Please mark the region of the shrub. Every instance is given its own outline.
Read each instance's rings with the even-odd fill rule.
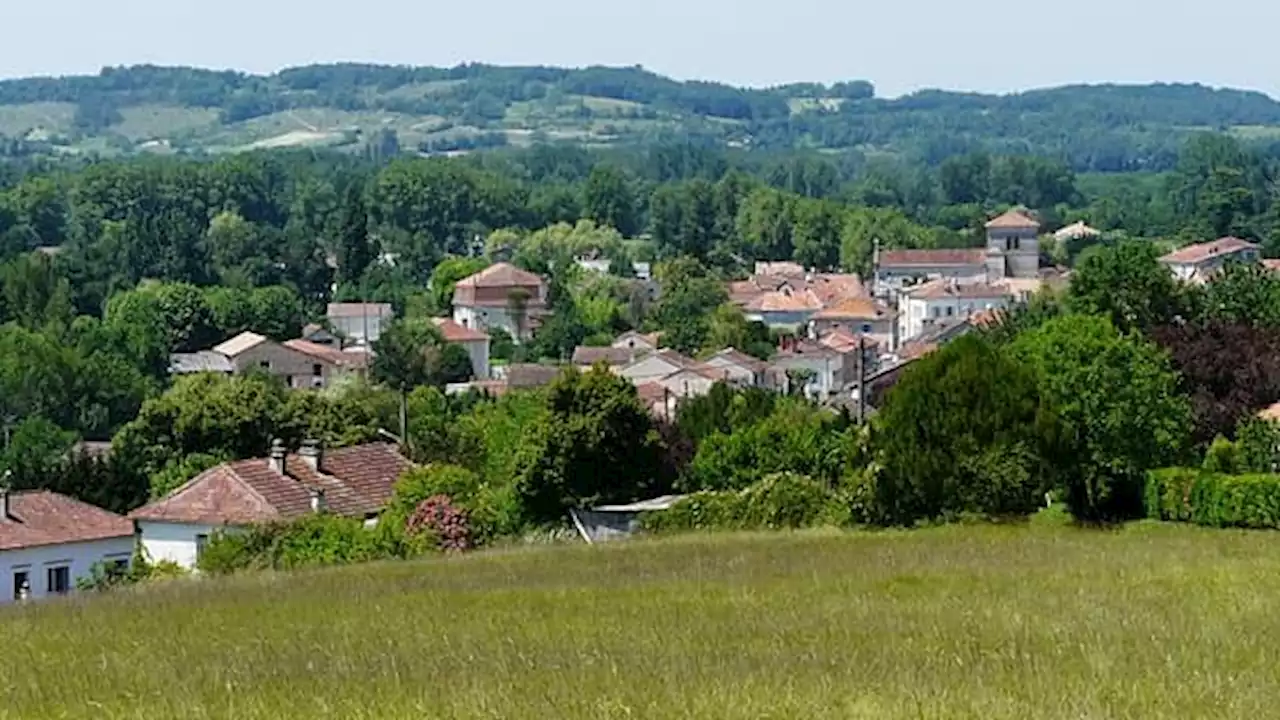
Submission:
[[[1231,527],[1261,529],[1280,529],[1280,475],[1264,474],[1226,475],[1186,469],[1175,468],[1155,471],[1148,474],[1146,493],[1149,516],[1157,519],[1187,522],[1213,527]]]
[[[404,530],[405,534],[411,537],[430,538],[439,549],[446,551],[464,551],[473,548],[470,525],[467,512],[452,504],[448,496],[438,495],[421,502],[407,521]]]
[[[1243,469],[1240,464],[1237,444],[1222,436],[1217,436],[1207,450],[1203,464],[1203,468],[1206,472],[1232,474],[1238,472]]]
[[[1242,470],[1248,472],[1273,473],[1280,469],[1280,425],[1274,422],[1256,418],[1249,418],[1239,424],[1237,431],[1238,461]]]
[[[320,514],[306,516],[290,522],[264,524],[242,530],[223,532],[211,538],[199,560],[198,566],[201,571],[212,574],[228,574],[240,571],[268,569],[283,570],[314,566],[347,564],[397,556],[402,550],[400,545],[387,543],[382,536],[366,528],[361,520]]]
[[[654,533],[697,530],[737,530],[792,529],[825,525],[847,525],[850,518],[849,506],[844,496],[805,476],[788,473],[773,474],[745,489],[738,491],[707,491],[695,493],[681,500],[666,511],[646,513],[641,519],[641,527]]]

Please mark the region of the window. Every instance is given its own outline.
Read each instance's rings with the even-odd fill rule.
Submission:
[[[955,308],[954,307],[948,306],[946,309],[946,314],[949,318],[950,317],[954,315]]]
[[[70,574],[69,567],[65,566],[47,568],[47,592],[51,594],[64,594],[70,592]]]
[[[294,387],[294,375],[287,375],[285,378],[285,382],[286,386],[291,388]]]
[[[199,534],[195,536],[196,558],[197,562],[203,554],[208,543],[208,534]]]
[[[30,576],[28,571],[16,571],[13,575],[13,600],[21,600],[30,592],[30,588],[29,584]]]
[[[934,306],[931,310],[931,317],[936,318],[940,316],[940,308]]]
[[[129,559],[125,558],[118,558],[111,561],[111,565],[114,571],[123,573],[129,569]]]
[[[862,333],[866,334],[871,333],[873,329],[872,325],[868,323],[864,323],[862,326]]]
[[[319,377],[323,375],[322,365],[318,364],[314,364],[312,367],[314,376]]]
[[[270,370],[271,365],[269,360],[264,360],[259,363],[259,367],[264,370]]]

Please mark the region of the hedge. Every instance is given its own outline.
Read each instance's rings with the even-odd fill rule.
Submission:
[[[646,513],[641,519],[642,528],[651,532],[675,532],[695,530],[743,530],[794,529],[827,525],[840,526],[850,524],[850,507],[848,499],[841,494],[806,476],[789,473],[782,473],[769,476],[740,491],[707,491],[695,493],[681,500],[668,510]]]
[[[1170,468],[1148,472],[1145,497],[1148,517],[1161,520],[1187,522],[1205,526],[1262,529],[1280,529],[1280,474],[1252,474],[1230,475],[1185,468]]]

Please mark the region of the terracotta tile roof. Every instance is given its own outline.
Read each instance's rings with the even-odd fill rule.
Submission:
[[[361,353],[344,351],[332,346],[324,345],[301,339],[294,339],[282,343],[286,347],[313,358],[336,366],[349,367],[364,367],[368,362],[368,355]]]
[[[838,329],[824,335],[818,340],[821,344],[838,352],[845,353],[856,351],[861,341],[867,349],[874,349],[880,345],[879,341],[868,335],[852,333]]]
[[[394,317],[394,311],[391,305],[387,303],[328,303],[326,316],[330,318],[390,317]]]
[[[1259,249],[1258,245],[1242,239],[1228,236],[1214,241],[1190,245],[1179,249],[1160,258],[1162,262],[1172,264],[1197,264],[1219,256],[1231,254],[1251,249]]]
[[[909,297],[919,299],[944,299],[948,298],[969,299],[1005,298],[1010,296],[1011,292],[1008,288],[986,283],[971,283],[963,284],[955,283],[948,279],[939,279],[922,284],[905,291]]]
[[[456,286],[497,288],[510,287],[527,287],[541,285],[543,281],[541,277],[533,273],[523,270],[508,262],[499,262],[477,273],[457,282]]]
[[[740,305],[745,305],[767,291],[751,280],[729,282],[728,291],[729,300],[734,303]]]
[[[1273,271],[1280,271],[1280,259],[1263,259],[1261,262],[1264,268]]]
[[[635,349],[623,347],[599,347],[579,346],[574,349],[572,357],[572,363],[577,366],[590,366],[602,362],[612,367],[624,366],[634,361],[639,355]]]
[[[760,261],[755,263],[754,270],[754,274],[759,275],[770,275],[791,276],[804,275],[806,271],[804,267],[798,263],[787,261]]]
[[[449,318],[433,318],[432,321],[439,330],[446,341],[456,343],[488,340],[489,336],[482,331],[462,325]]]
[[[507,365],[505,379],[509,389],[528,389],[546,386],[558,377],[563,372],[563,368],[538,364],[518,363]]]
[[[66,496],[48,491],[20,491],[9,494],[10,517],[0,517],[0,551],[79,542],[84,542],[134,536],[133,522],[124,517]]]
[[[241,525],[299,517],[311,512],[311,490],[323,490],[328,510],[339,515],[359,517],[378,512],[390,498],[395,481],[413,465],[393,446],[382,442],[325,451],[317,473],[303,458],[293,453],[286,457],[286,475],[278,473],[267,458],[256,458],[221,464],[200,474],[165,497],[131,513],[131,519],[221,525]]]
[[[986,259],[985,250],[981,248],[970,248],[966,249],[926,249],[890,250],[881,252],[879,263],[880,267],[936,267],[959,266],[985,266]]]
[[[755,373],[762,373],[767,367],[767,363],[759,359],[742,352],[734,348],[730,347],[722,350],[711,356],[715,359],[721,359]]]
[[[983,328],[998,324],[1001,320],[1005,311],[1002,309],[992,308],[975,313],[967,319],[974,327]]]
[[[753,312],[801,312],[817,310],[823,307],[822,301],[811,291],[806,290],[798,293],[793,293],[782,291],[767,292],[753,299],[747,304],[746,309]]]
[[[639,360],[642,360],[654,357],[660,358],[672,365],[681,368],[690,368],[699,365],[698,361],[692,358],[682,354],[672,349],[662,349]]]
[[[876,319],[884,317],[888,314],[888,310],[871,299],[866,297],[850,297],[839,301],[814,314],[813,319]]]
[[[813,291],[826,306],[836,300],[851,297],[863,297],[869,295],[859,277],[853,274],[819,274],[812,277],[806,284],[807,288]]]
[[[266,337],[255,333],[246,331],[213,347],[212,352],[229,357],[234,357],[267,341]]]
[[[670,390],[659,383],[653,382],[647,382],[636,387],[637,393],[641,401],[647,405],[652,405],[656,403],[661,403],[670,397]]]
[[[988,229],[1039,229],[1040,223],[1028,215],[1026,211],[1018,209],[1012,209],[987,222],[984,226]]]

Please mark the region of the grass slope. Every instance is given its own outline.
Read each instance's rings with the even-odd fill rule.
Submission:
[[[171,585],[119,596],[0,610],[6,661],[0,673],[0,718],[537,718],[1267,718],[1280,700],[1280,616],[1273,611],[1280,588],[1280,535],[1145,526],[1113,533],[1041,528],[955,527],[909,533],[693,537],[606,547],[530,549],[420,562]]]

